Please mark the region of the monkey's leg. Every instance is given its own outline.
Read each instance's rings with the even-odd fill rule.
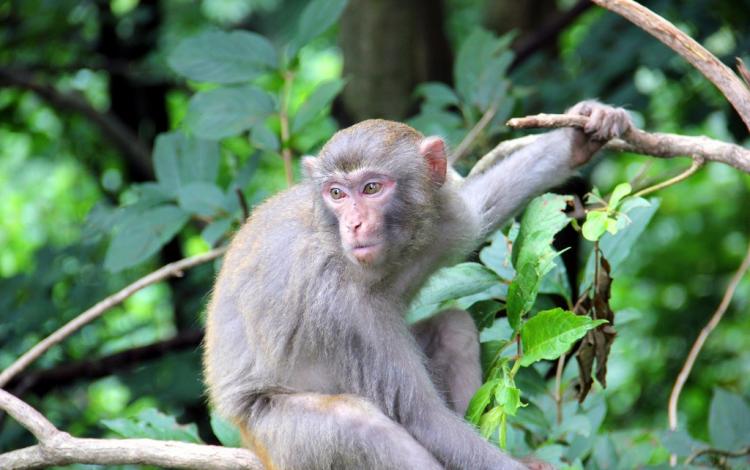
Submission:
[[[438,470],[443,469],[442,465],[401,426],[387,417],[376,407],[365,399],[352,395],[327,395],[314,393],[275,394],[255,403],[248,421],[250,428],[243,433],[248,447],[255,451],[263,462],[267,470],[296,470],[415,469]]]
[[[479,335],[473,320],[468,312],[458,309],[448,309],[433,317],[413,325],[412,330],[418,343],[429,360],[429,369],[434,382],[445,398],[448,406],[463,416],[473,395],[482,384],[482,375],[480,357]]]

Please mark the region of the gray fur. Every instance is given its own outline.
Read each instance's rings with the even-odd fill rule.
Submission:
[[[409,329],[402,318],[412,297],[435,270],[462,258],[534,195],[569,176],[572,137],[565,131],[553,131],[487,172],[460,184],[452,177],[439,187],[429,176],[417,146],[423,137],[406,125],[377,120],[367,121],[337,133],[316,158],[305,161],[310,178],[260,205],[234,239],[216,283],[209,308],[204,361],[211,402],[218,411],[245,429],[245,439],[269,468],[294,470],[341,469],[515,469],[526,468],[481,438],[454,410],[462,413],[480,380],[477,330],[465,312],[452,311]],[[321,201],[320,188],[327,178],[361,169],[373,169],[397,179],[398,198],[385,208],[389,246],[387,262],[374,267],[356,265],[342,254],[336,218]]]

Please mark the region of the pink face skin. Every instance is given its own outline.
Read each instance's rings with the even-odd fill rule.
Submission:
[[[389,176],[368,172],[359,174],[355,173],[339,180],[332,180],[323,186],[323,197],[326,203],[335,213],[339,221],[339,231],[343,246],[348,257],[359,264],[368,265],[375,265],[382,259],[385,251],[384,214],[389,201],[395,194],[396,181]]]
[[[363,265],[377,265],[383,260],[387,242],[384,227],[385,212],[391,198],[396,197],[395,190],[397,184],[395,178],[372,171],[360,170],[338,178],[333,177],[322,187],[322,195],[325,202],[338,218],[340,236],[345,253],[353,262]],[[425,160],[429,177],[437,187],[442,186],[446,179],[447,165],[447,158],[444,141],[438,137],[427,137],[420,142],[418,150],[419,156]],[[303,162],[309,174],[313,175],[315,171],[315,157],[306,157]]]

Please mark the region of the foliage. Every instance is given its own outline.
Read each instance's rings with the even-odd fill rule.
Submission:
[[[153,175],[140,174],[133,160],[116,149],[90,120],[19,87],[0,88],[0,345],[0,369],[5,367],[44,336],[99,300],[161,264],[224,243],[245,217],[243,201],[251,207],[286,186],[283,155],[313,153],[337,128],[332,105],[347,83],[334,33],[346,1],[204,0],[197,6],[176,0],[162,0],[156,29],[141,35],[151,2],[125,1],[99,2],[31,0],[0,5],[0,16],[9,26],[0,37],[0,69],[18,67],[62,93],[80,96],[94,111],[122,116],[122,100],[150,113],[134,124],[140,137],[153,140]],[[715,163],[649,201],[632,195],[640,189],[677,172],[683,163],[626,155],[603,158],[583,174],[594,185],[578,220],[567,196],[546,195],[534,200],[519,221],[493,234],[475,258],[437,272],[415,299],[407,318],[414,323],[452,305],[470,310],[480,328],[485,381],[466,415],[484,434],[518,456],[532,452],[561,468],[616,468],[665,467],[672,452],[681,463],[746,468],[748,457],[726,458],[709,450],[741,452],[749,445],[750,350],[749,279],[744,280],[726,317],[710,339],[683,394],[678,432],[665,432],[664,409],[671,384],[695,335],[717,303],[748,242],[749,177]],[[456,148],[484,115],[490,122],[457,168],[462,172],[499,140],[513,136],[503,124],[511,115],[562,110],[579,99],[592,96],[636,110],[637,125],[653,130],[697,134],[748,144],[746,131],[722,97],[687,65],[631,25],[593,8],[560,33],[559,56],[539,52],[517,66],[510,46],[519,33],[496,34],[476,26],[485,6],[480,2],[450,0],[446,15],[455,52],[452,83],[424,82],[413,90],[418,112],[407,121],[426,134],[441,134]],[[239,446],[235,427],[204,410],[198,353],[193,346],[152,360],[21,391],[56,424],[76,435],[150,437]],[[39,370],[100,358],[179,335],[198,324],[215,270],[209,264],[186,274],[186,278],[146,288],[39,359]],[[749,13],[728,0],[679,2],[659,0],[648,5],[673,20],[729,63],[750,48]],[[19,448],[32,441],[11,419],[0,423],[0,451]],[[132,88],[167,91],[147,103],[121,91],[123,82]],[[574,229],[587,241],[560,245]],[[115,52],[111,37],[129,46]],[[150,118],[165,113],[163,124]]]

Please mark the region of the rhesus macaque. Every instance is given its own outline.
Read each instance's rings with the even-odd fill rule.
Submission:
[[[570,112],[591,116],[586,130],[563,129],[548,133],[484,173],[459,182],[448,169],[445,144],[440,137],[425,137],[405,124],[381,120],[368,120],[336,133],[316,157],[305,157],[306,180],[260,205],[233,240],[218,278],[208,312],[204,362],[210,399],[214,407],[240,427],[245,441],[269,470],[364,469],[526,469],[483,438],[461,418],[473,393],[481,384],[478,336],[472,319],[465,311],[451,310],[409,328],[403,318],[411,299],[434,270],[461,260],[532,197],[566,179],[576,167],[588,161],[604,141],[627,130],[631,123],[625,111],[590,101],[577,104]]]

